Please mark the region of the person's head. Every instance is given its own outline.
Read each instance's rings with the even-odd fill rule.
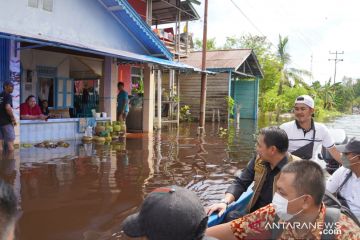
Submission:
[[[129,216],[125,219],[122,225],[122,229],[127,236],[132,237],[145,237],[150,240],[194,240],[207,239],[204,235],[207,225],[208,218],[203,207],[200,200],[195,193],[185,188],[173,186],[156,189],[146,197],[139,212]]]
[[[43,100],[41,103],[42,108],[48,108],[48,101],[47,100]]]
[[[0,239],[5,240],[13,240],[14,238],[14,233],[16,221],[17,207],[17,202],[14,191],[13,191],[12,187],[0,179]]]
[[[257,140],[257,152],[263,160],[270,161],[275,157],[279,155],[285,155],[288,149],[288,137],[286,133],[283,129],[281,129],[278,127],[267,127],[269,128],[264,128],[259,131],[259,134]]]
[[[25,101],[29,106],[31,108],[35,107],[36,103],[36,100],[34,95],[29,95],[26,99],[26,101]]]
[[[13,92],[14,86],[12,82],[11,81],[7,81],[3,83],[3,89],[6,93],[11,94]]]
[[[355,168],[360,167],[360,141],[355,138],[352,138],[347,144],[341,145],[336,146],[337,150],[342,153],[342,158],[341,156],[343,166],[350,169],[354,170]]]
[[[298,97],[297,97],[295,101],[294,108],[294,112],[295,118],[298,122],[303,123],[309,121],[311,121],[312,118],[314,113],[314,106],[315,106],[313,98],[308,95],[302,95]]]
[[[325,176],[322,168],[316,163],[312,161],[302,160],[294,161],[289,163],[282,168],[278,181],[276,183],[277,190],[273,199],[273,204],[276,212],[280,218],[287,221],[296,217],[317,211],[321,205],[325,190]]]
[[[118,85],[117,86],[119,91],[122,91],[124,88],[124,83],[122,82],[118,82]]]

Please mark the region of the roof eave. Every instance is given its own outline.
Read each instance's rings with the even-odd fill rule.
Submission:
[[[258,61],[258,60],[253,50],[252,49],[251,54],[254,58],[258,68],[261,75],[262,76],[258,76],[262,79],[264,78],[264,74],[259,62]]]
[[[150,40],[155,44],[168,60],[172,60],[173,59],[173,55],[166,47],[150,28],[150,27],[138,14],[126,0],[111,0],[114,1],[121,6],[134,21]]]

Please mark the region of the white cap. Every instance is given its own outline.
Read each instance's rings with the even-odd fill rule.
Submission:
[[[310,107],[310,108],[314,108],[314,102],[313,98],[308,95],[302,95],[298,97],[297,97],[295,101],[295,104],[300,103],[304,104]]]

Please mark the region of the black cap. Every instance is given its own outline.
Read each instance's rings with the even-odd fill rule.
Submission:
[[[122,225],[122,229],[127,236],[132,237],[146,237],[150,240],[183,240],[204,239],[208,240],[213,238],[203,236],[205,232],[208,218],[205,212],[204,208],[196,194],[188,189],[176,186],[170,186],[156,189],[147,196],[144,201],[139,212],[129,216],[125,219]]]
[[[356,138],[352,138],[347,144],[341,145],[336,146],[336,148],[339,152],[346,153],[353,153],[360,154],[360,141],[355,139]]]

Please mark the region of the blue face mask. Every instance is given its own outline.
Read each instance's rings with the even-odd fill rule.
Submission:
[[[345,154],[342,154],[341,159],[343,167],[350,169],[351,166],[355,165],[360,163],[360,162],[352,163],[350,161],[355,158],[359,156],[360,155],[357,155],[353,157],[350,159],[349,160]]]

